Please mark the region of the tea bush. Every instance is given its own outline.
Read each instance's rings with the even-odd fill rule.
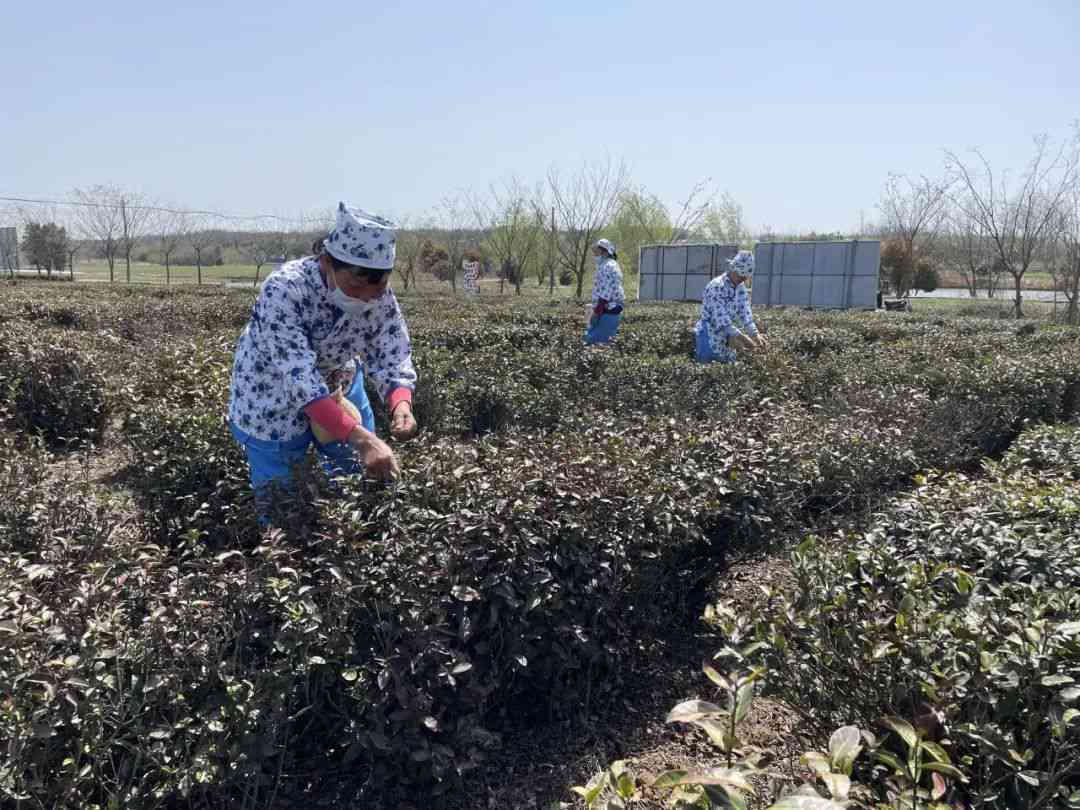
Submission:
[[[49,456],[38,442],[13,434],[0,431],[0,491],[5,495],[0,501],[0,550],[6,551],[30,549],[36,540],[34,528],[39,519],[40,504],[47,496],[47,483],[49,464]]]
[[[499,732],[547,718],[601,707],[616,695],[640,645],[661,645],[673,626],[696,621],[723,559],[735,547],[776,541],[877,503],[921,470],[956,467],[971,472],[985,454],[1001,452],[1027,424],[1076,416],[1080,345],[1075,329],[1019,335],[1013,323],[939,323],[914,316],[763,312],[774,350],[730,368],[692,363],[693,307],[632,306],[615,345],[609,349],[585,349],[580,307],[404,300],[421,380],[415,402],[421,436],[399,447],[403,478],[392,487],[304,482],[310,509],[273,536],[259,536],[242,456],[223,420],[235,338],[252,304],[250,295],[86,290],[86,300],[56,298],[49,305],[75,308],[80,344],[65,343],[82,368],[108,369],[100,385],[121,425],[125,483],[140,508],[133,516],[80,487],[48,491],[49,458],[42,450],[10,445],[4,486],[32,481],[25,494],[0,507],[0,643],[13,653],[0,665],[0,741],[14,754],[0,767],[0,789],[46,806],[267,806],[287,793],[297,800],[310,782],[302,774],[353,773],[370,790],[447,791],[497,743]],[[22,302],[0,303],[0,329],[28,337],[32,323]],[[48,527],[61,526],[65,510],[80,516],[78,536],[50,543]],[[1057,463],[1049,450],[1029,450],[1024,467]],[[77,334],[51,320],[48,335],[72,342]]]
[[[822,734],[838,721],[872,724],[885,714],[927,717],[923,732],[946,745],[970,779],[968,794],[973,807],[1062,807],[1070,794],[1080,790],[1080,578],[1080,489],[1076,488],[1080,434],[1076,428],[1040,428],[1026,432],[1000,462],[987,462],[984,478],[975,479],[956,473],[926,475],[913,495],[900,499],[863,535],[809,539],[794,554],[797,591],[773,594],[762,632],[772,645],[776,687]]]
[[[107,395],[105,378],[97,357],[83,351],[78,341],[15,326],[0,327],[0,417],[10,428],[34,433],[41,436],[51,447],[72,446],[86,441],[93,442],[100,440],[109,419],[111,404]]]
[[[140,375],[122,385],[123,437],[128,453],[127,477],[143,505],[144,521],[153,528],[154,540],[167,545],[194,534],[217,547],[252,538],[254,512],[243,451],[230,434],[225,420],[232,349],[224,339],[211,340],[182,341],[159,351],[141,364]]]

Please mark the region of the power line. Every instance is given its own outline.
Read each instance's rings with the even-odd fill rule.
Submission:
[[[105,203],[74,200],[34,199],[26,197],[6,196],[0,196],[0,201],[7,202],[41,205],[54,205],[119,210],[124,206],[129,210],[139,210],[188,215],[211,216],[224,220],[243,221],[270,219],[289,224],[308,224],[304,221],[271,214],[256,214],[252,215],[230,214],[218,211],[178,209],[161,206],[120,203]]]

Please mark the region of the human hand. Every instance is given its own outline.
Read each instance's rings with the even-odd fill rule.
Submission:
[[[759,332],[754,338],[757,348],[763,351],[768,350],[768,342],[763,334]]]
[[[398,477],[400,470],[397,460],[392,450],[387,444],[372,433],[357,425],[349,435],[348,439],[349,445],[359,454],[368,473],[373,477],[383,479],[394,479]]]
[[[754,342],[744,334],[740,332],[732,336],[728,340],[728,345],[735,350],[750,351],[757,347]]]
[[[412,438],[417,433],[417,424],[412,412],[411,403],[407,400],[403,400],[396,406],[391,414],[390,432],[393,438],[401,440]]]

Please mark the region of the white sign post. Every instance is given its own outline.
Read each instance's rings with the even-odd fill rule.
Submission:
[[[471,295],[479,295],[480,291],[479,279],[480,275],[480,263],[475,261],[462,260],[463,280],[463,288],[465,293]]]

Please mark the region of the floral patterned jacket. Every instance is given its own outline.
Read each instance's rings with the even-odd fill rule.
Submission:
[[[701,316],[696,328],[699,332],[703,324],[707,327],[710,346],[717,357],[726,357],[729,351],[727,344],[727,339],[741,332],[734,324],[735,319],[741,321],[748,335],[752,337],[758,334],[751,310],[749,292],[744,284],[732,285],[729,272],[726,272],[710,281],[703,294]]]
[[[610,258],[602,258],[597,263],[597,271],[594,278],[591,300],[595,311],[599,314],[623,306],[625,302],[622,273],[617,262]],[[601,301],[604,309],[600,311]]]
[[[398,302],[390,289],[361,314],[347,314],[333,304],[316,257],[290,261],[267,277],[237,346],[231,382],[229,418],[237,427],[258,440],[287,441],[303,434],[310,425],[303,407],[330,394],[339,384],[347,390],[360,368],[373,379],[383,400],[399,387],[414,389],[417,377],[412,361],[409,336]]]

